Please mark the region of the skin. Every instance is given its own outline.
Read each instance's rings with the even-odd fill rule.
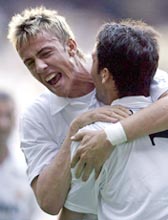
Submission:
[[[29,40],[21,45],[17,49],[19,54],[24,63],[28,68],[34,77],[56,95],[67,97],[76,97],[84,95],[89,93],[94,87],[90,76],[87,69],[79,62],[79,59],[76,54],[76,44],[74,40],[69,40],[65,46],[64,46],[58,41],[56,37],[52,35],[45,32],[43,32],[34,37],[29,37]],[[52,214],[57,214],[62,206],[64,202],[66,194],[69,188],[70,178],[70,153],[69,149],[70,141],[68,137],[60,148],[60,150],[55,157],[49,166],[44,169],[39,176],[34,179],[32,183],[32,187],[36,196],[38,202],[41,208],[45,211]],[[49,83],[49,79],[54,75],[58,75],[58,77],[54,83]],[[79,77],[78,71],[82,74]],[[81,89],[79,91],[78,87],[79,85]],[[60,168],[63,171],[60,174]],[[84,80],[87,83],[83,83]]]
[[[79,58],[76,53],[77,46],[75,41],[71,39],[67,41],[66,45],[62,45],[53,35],[45,32],[41,32],[35,37],[29,37],[29,40],[18,46],[17,50],[21,58],[34,77],[56,95],[60,96],[73,98],[82,96],[92,91],[94,87],[92,78],[88,71],[87,62]],[[49,165],[43,169],[39,176],[34,179],[31,185],[32,187],[40,207],[46,212],[53,215],[58,214],[64,203],[70,184],[70,146],[71,142],[70,138],[73,134],[71,128],[59,151]],[[54,76],[58,77],[52,84],[48,81]],[[116,121],[117,114],[116,113],[115,119]],[[112,115],[113,110],[111,112]]]
[[[59,41],[50,33],[43,32],[35,37],[29,37],[29,40],[16,48],[21,58],[34,77],[56,95],[73,98],[82,96],[89,93],[94,88],[92,80],[87,67],[87,62],[80,60],[76,53],[77,43],[70,38],[65,45],[61,45]],[[58,214],[64,203],[70,184],[70,151],[69,147],[71,142],[70,138],[74,133],[69,132],[67,139],[64,142],[59,151],[53,160],[32,182],[32,187],[41,208],[45,211],[51,214]],[[77,154],[72,163],[74,166],[78,161],[82,161],[80,166],[80,162],[78,168],[79,174],[83,168],[83,164],[87,163],[86,170],[85,179],[87,179],[92,169],[95,168],[97,173],[98,174],[104,162],[109,155],[101,155],[102,150],[102,146],[110,151],[114,147],[107,141],[104,133],[102,131],[101,135],[96,133],[91,135],[87,134],[81,134],[74,137],[77,140],[84,140],[78,150]],[[55,73],[58,77],[54,84],[47,83],[48,81]],[[160,126],[154,123],[155,129],[163,127],[166,122],[160,121]],[[127,123],[123,125],[127,135],[129,136],[127,126],[129,126],[129,120]],[[160,108],[157,104],[155,113],[160,112]],[[98,99],[103,99],[104,95],[97,94]],[[137,126],[141,126],[143,115],[141,119],[136,119],[140,121]],[[92,122],[96,121],[91,113]],[[109,96],[105,103],[106,104],[109,102],[110,98]],[[92,163],[92,158],[95,158],[96,163]],[[100,121],[98,113],[97,117],[97,121]],[[97,109],[93,114],[97,115]],[[115,120],[117,120],[117,113],[115,116]],[[149,115],[147,119],[150,123]],[[101,137],[101,141],[97,143],[97,142]],[[101,157],[96,158],[96,154]],[[168,125],[168,119],[164,118],[167,122]],[[134,124],[134,118],[131,124]],[[104,69],[104,73],[108,72]],[[146,128],[146,133],[149,128]]]
[[[97,132],[87,131],[81,132],[73,136],[71,139],[77,141],[81,142],[75,155],[72,162],[72,168],[77,164],[76,178],[79,178],[82,174],[82,178],[85,182],[88,178],[94,168],[97,176],[98,176],[104,163],[108,157],[112,152],[115,146],[112,146],[110,142],[106,140],[106,133],[102,130]],[[168,96],[166,92],[157,102],[134,115],[123,120],[121,120],[121,124],[126,132],[129,141],[147,134],[168,129],[168,113],[167,115],[168,107]],[[115,86],[115,82],[110,72],[105,68],[99,72],[97,68],[98,66],[98,59],[95,51],[93,54],[93,60],[91,73],[95,84],[96,90],[96,95],[99,100],[109,105],[116,99],[119,98],[117,90]],[[84,214],[75,212],[69,210],[64,207],[59,217],[59,220],[67,220],[84,219]],[[99,157],[101,157],[101,162],[99,164]],[[80,123],[81,116],[78,120],[78,123]],[[88,167],[87,171],[83,168]],[[158,107],[160,107],[160,111],[158,111]],[[75,126],[72,122],[71,126]],[[96,168],[93,164],[97,164]],[[82,122],[79,126],[82,127]],[[136,129],[132,129],[133,126]],[[74,124],[76,123],[74,120]]]
[[[99,99],[102,102],[104,97],[104,102],[109,105],[110,105],[112,101],[118,98],[118,93],[116,88],[115,83],[111,74],[108,70],[109,69],[105,68],[99,72],[98,71],[97,66],[98,68],[98,61],[97,56],[95,51],[92,56],[93,60],[91,72],[92,78],[93,78],[96,90],[96,95]],[[69,220],[80,219],[82,220],[84,218],[84,214],[71,211],[65,208],[64,208],[61,213],[59,217],[59,220]],[[105,158],[104,162],[112,152],[113,148],[112,147],[104,148],[104,144],[101,153],[99,150],[99,155],[96,155]],[[88,178],[87,174],[83,169],[85,165],[83,164],[78,164],[78,167],[81,167],[80,171],[78,168],[78,173],[76,173],[80,175],[77,177],[80,177],[83,171],[83,178],[84,180]],[[87,163],[86,165],[87,166],[87,170],[91,171],[92,170],[92,166],[89,167]],[[97,162],[98,161],[94,161],[94,157],[90,158],[89,157],[89,161]],[[90,132],[91,136],[95,132]],[[87,139],[83,142],[87,143]],[[72,128],[73,124],[73,122],[71,126]],[[98,168],[101,169],[101,167]],[[94,155],[95,151],[93,154]]]
[[[99,157],[102,150],[102,145],[104,149],[114,148],[106,139],[106,133],[102,130],[100,131],[96,131],[91,133],[90,131],[81,132],[74,135],[70,140],[79,141],[80,145],[72,161],[72,167],[77,165],[76,174],[78,178],[81,174],[82,169],[85,175],[84,174],[82,180],[86,181],[94,168],[96,172],[96,176],[98,176],[101,170],[102,165],[103,165],[107,155],[102,156],[100,161]],[[120,121],[123,127],[127,137],[127,141],[131,141],[137,138],[157,132],[167,130],[168,128],[168,94],[164,93],[160,99],[148,107],[140,111],[135,114]],[[89,170],[85,170],[86,166],[91,168]],[[80,127],[82,127],[82,123],[81,121]],[[96,160],[96,163],[92,162]],[[136,129],[131,129],[134,127]]]
[[[79,97],[88,93],[93,90],[94,86],[90,75],[87,69],[79,60],[76,54],[76,45],[75,40],[69,39],[66,45],[64,46],[58,41],[56,37],[48,33],[44,32],[39,34],[35,37],[29,37],[29,40],[25,43],[24,43],[19,47],[17,49],[24,63],[36,79],[45,86],[51,91],[58,96],[74,98],[75,97]],[[54,75],[52,74],[56,75],[57,79],[54,84],[49,83],[49,79]],[[87,84],[82,85],[86,80]],[[79,86],[81,89],[79,92]]]
[[[62,210],[58,219],[59,220],[83,220],[85,216],[84,214],[71,211],[65,208],[62,209],[64,210]]]

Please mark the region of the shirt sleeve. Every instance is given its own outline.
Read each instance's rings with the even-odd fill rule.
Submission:
[[[157,69],[156,73],[152,81],[150,89],[150,95],[152,99],[153,102],[155,102],[163,93],[168,92],[168,73],[162,70],[158,69]]]
[[[27,166],[27,172],[28,180],[30,184],[35,177],[39,175],[43,168],[48,165],[55,156],[58,150],[58,145],[50,136],[46,127],[41,123],[40,123],[34,119],[30,119],[23,117],[21,120],[20,128],[21,136],[21,148],[24,154],[26,160]]]

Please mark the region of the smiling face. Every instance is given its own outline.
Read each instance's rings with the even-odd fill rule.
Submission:
[[[72,86],[75,82],[75,76],[74,66],[71,60],[68,51],[73,46],[68,43],[64,47],[55,36],[49,33],[43,32],[34,37],[30,37],[29,40],[17,48],[18,52],[24,63],[30,71],[35,78],[39,81],[51,91],[59,96],[71,97]]]

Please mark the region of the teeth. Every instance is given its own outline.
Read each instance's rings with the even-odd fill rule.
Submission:
[[[47,82],[54,78],[56,75],[56,73],[54,73],[50,75],[45,79],[46,81]]]

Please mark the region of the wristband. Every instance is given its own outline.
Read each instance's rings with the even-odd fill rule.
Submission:
[[[106,133],[107,139],[113,146],[121,144],[127,141],[127,137],[125,132],[120,122],[118,122],[114,124],[109,124],[109,127],[108,125],[105,129],[104,127],[104,132]]]

